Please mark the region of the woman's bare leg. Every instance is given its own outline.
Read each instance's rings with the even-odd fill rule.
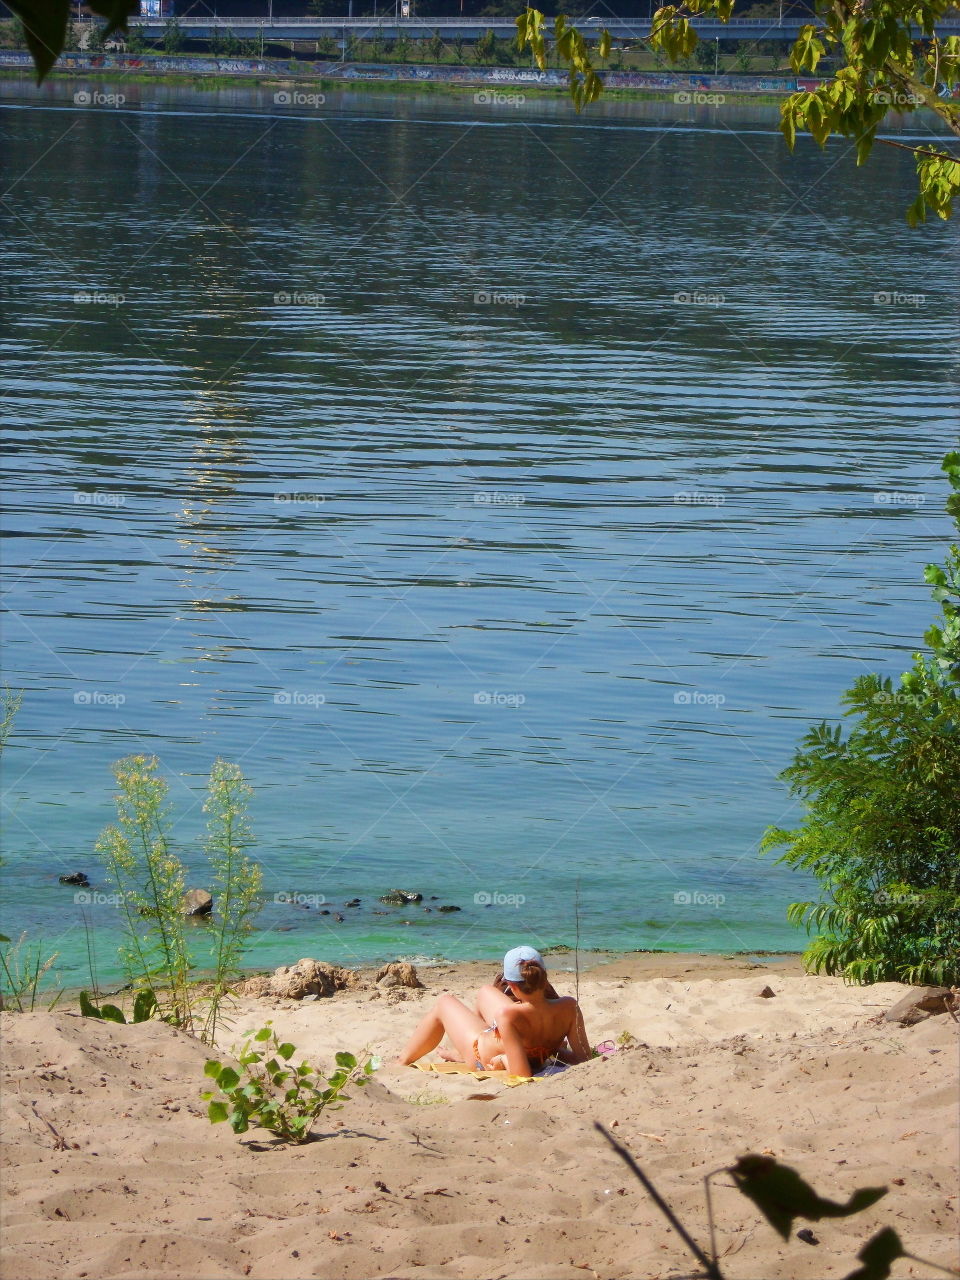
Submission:
[[[440,997],[433,1009],[419,1022],[398,1060],[403,1065],[409,1065],[438,1047],[445,1033],[450,1037],[462,1061],[473,1062],[473,1043],[485,1027],[480,1017],[468,1008],[456,997],[449,993]]]

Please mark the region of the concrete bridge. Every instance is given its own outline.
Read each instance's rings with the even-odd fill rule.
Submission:
[[[392,9],[375,17],[299,17],[295,18],[183,16],[176,19],[185,39],[209,40],[217,35],[259,40],[262,31],[264,42],[314,41],[324,37],[369,39],[379,34],[385,39],[397,39],[401,34],[412,40],[430,38],[436,31],[446,40],[461,38],[469,42],[491,29],[500,38],[513,39],[517,33],[514,20],[505,18],[466,18],[460,17],[402,18]],[[784,17],[778,19],[734,19],[727,23],[695,16],[691,21],[701,39],[709,41],[764,40],[793,41],[809,17]],[[610,20],[588,19],[576,23],[585,35],[606,28],[615,41],[642,39],[650,32],[650,19]],[[161,38],[168,19],[136,17],[130,18],[130,27],[139,27],[146,38]],[[960,20],[941,23],[937,32],[943,36],[960,33]]]

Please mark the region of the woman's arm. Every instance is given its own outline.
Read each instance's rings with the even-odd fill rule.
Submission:
[[[498,1029],[507,1068],[512,1075],[531,1077],[533,1072],[519,1033],[517,1022],[518,1015],[523,1018],[518,1007],[510,1007],[502,1010],[498,1017]]]
[[[594,1056],[592,1048],[587,1038],[582,1013],[577,1002],[573,1000],[571,1022],[567,1032],[567,1040],[570,1046],[570,1051],[562,1054],[563,1059],[573,1065],[589,1060]]]

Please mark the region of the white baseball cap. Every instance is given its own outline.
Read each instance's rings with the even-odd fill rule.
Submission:
[[[532,947],[523,945],[512,949],[505,955],[503,963],[503,974],[506,981],[518,982],[522,981],[522,975],[519,964],[524,961],[533,962],[545,969],[542,957],[538,951]]]

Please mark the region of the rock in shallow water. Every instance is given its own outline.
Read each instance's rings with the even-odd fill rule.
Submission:
[[[379,900],[386,905],[402,906],[422,901],[423,896],[421,892],[396,889],[392,889],[388,893],[381,896]]]
[[[191,889],[184,894],[182,901],[182,913],[187,916],[204,916],[212,913],[213,901],[211,894],[207,891],[199,889]]]

